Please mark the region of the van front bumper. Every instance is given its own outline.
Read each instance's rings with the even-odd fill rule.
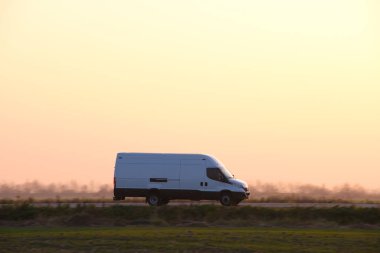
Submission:
[[[248,191],[246,192],[233,192],[232,194],[232,198],[238,200],[239,202],[245,199],[248,199],[250,194],[250,192]]]

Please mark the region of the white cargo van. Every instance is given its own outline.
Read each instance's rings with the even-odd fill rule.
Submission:
[[[166,154],[144,153],[117,153],[114,176],[114,200],[122,200],[126,197],[145,197],[149,205],[156,206],[167,204],[171,199],[208,200],[219,200],[224,206],[235,205],[244,199],[248,198],[250,193],[246,182],[237,179],[215,158],[209,155],[199,154]]]

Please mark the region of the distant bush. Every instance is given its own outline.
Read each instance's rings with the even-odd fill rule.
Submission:
[[[34,219],[38,214],[39,210],[36,208],[28,204],[20,204],[22,205],[12,206],[4,206],[0,208],[0,220],[23,220]]]

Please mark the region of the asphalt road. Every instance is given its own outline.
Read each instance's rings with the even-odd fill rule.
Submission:
[[[273,208],[282,208],[301,207],[305,208],[310,207],[325,208],[329,208],[337,206],[340,207],[350,207],[352,206],[366,208],[380,208],[380,204],[358,203],[260,203],[242,202],[238,205],[241,206],[264,207]],[[85,203],[79,202],[59,203],[55,202],[45,203],[35,202],[30,204],[37,207],[45,207],[49,206],[52,207],[56,207],[62,205],[68,205],[73,208],[77,207],[79,205],[94,206],[99,208],[119,205],[122,206],[148,206],[148,204],[141,202],[118,202],[103,202]],[[220,205],[219,202],[205,201],[172,201],[167,205],[174,206],[180,206],[203,205]],[[7,205],[13,205],[11,204],[0,204],[0,207]]]

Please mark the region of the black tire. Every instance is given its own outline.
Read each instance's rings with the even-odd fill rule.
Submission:
[[[157,206],[161,205],[161,200],[158,193],[154,192],[150,193],[146,198],[146,202],[151,206]]]
[[[222,192],[220,196],[220,203],[224,206],[231,206],[236,205],[236,201],[234,201],[230,193],[228,192]]]

